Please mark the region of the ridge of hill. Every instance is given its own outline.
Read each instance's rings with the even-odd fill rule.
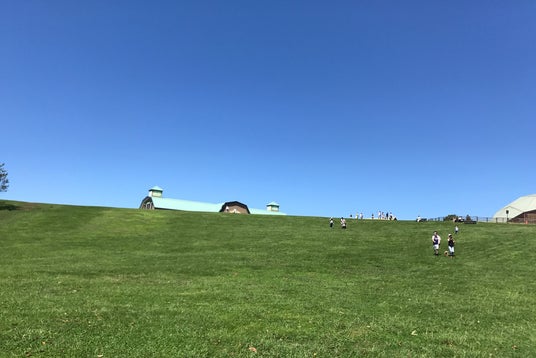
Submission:
[[[163,356],[216,357],[286,356],[290,357],[409,356],[536,356],[536,329],[534,323],[536,301],[532,253],[536,245],[534,226],[497,224],[462,225],[457,236],[456,259],[432,256],[431,233],[437,229],[443,238],[442,251],[446,248],[446,237],[453,229],[452,222],[424,222],[348,220],[348,229],[330,228],[327,218],[282,216],[265,216],[89,207],[0,201],[1,274],[0,279],[0,351],[7,356],[88,357],[128,357]]]

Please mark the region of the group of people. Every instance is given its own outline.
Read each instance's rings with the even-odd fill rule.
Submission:
[[[445,256],[449,256],[452,259],[455,255],[455,241],[453,235],[449,233],[447,243],[448,251],[449,252],[445,251]],[[434,231],[432,237],[432,243],[434,254],[435,256],[439,256],[439,251],[441,243],[441,238],[437,231]],[[346,229],[347,225],[345,217],[340,217],[340,225],[342,229]],[[331,216],[329,223],[330,228],[333,228],[334,224],[334,220]],[[454,230],[455,234],[458,234],[459,229],[457,225]]]
[[[379,211],[378,214],[377,219],[380,220],[397,220],[396,216],[393,215],[392,212],[386,213]],[[340,224],[342,229],[346,229],[347,225],[346,219],[342,216],[340,219]],[[364,217],[363,213],[356,213],[355,219],[363,220],[365,218]],[[334,220],[332,216],[329,222],[330,228],[333,228],[334,224]],[[372,221],[373,220],[375,219],[374,212],[371,217]],[[352,214],[350,214],[350,218],[352,218]]]
[[[432,237],[432,242],[434,253],[435,256],[439,256],[439,250],[441,242],[441,238],[436,230],[433,234]],[[451,258],[453,258],[455,254],[454,255],[455,249],[455,241],[452,234],[448,233],[448,239],[447,243],[448,247],[448,252],[449,253],[445,252],[446,257],[447,255]],[[458,228],[456,225],[455,231],[456,235],[458,232]]]
[[[347,225],[346,220],[343,216],[342,218],[341,216],[340,223],[342,229],[346,229]],[[334,219],[331,217],[329,222],[330,228],[333,228],[334,223]]]
[[[455,241],[453,235],[449,233],[447,243],[448,251],[449,252],[445,251],[445,256],[449,256],[452,259],[455,255]],[[432,243],[434,254],[435,256],[439,256],[439,251],[441,243],[441,238],[437,231],[434,231],[432,237]],[[345,217],[340,217],[340,225],[342,229],[346,229],[347,225]],[[330,228],[333,228],[334,224],[334,220],[331,216],[329,223]],[[455,234],[458,234],[459,229],[457,225],[454,230]]]
[[[377,218],[379,220],[397,220],[395,216],[394,216],[392,212],[386,212],[378,211]],[[371,216],[372,219],[374,219],[374,212]]]
[[[376,217],[375,216],[373,212],[370,217],[373,221],[375,218],[379,220],[397,220],[396,216],[394,216],[392,212],[386,212],[378,211],[378,213]],[[363,220],[364,219],[364,215],[361,211],[361,213],[357,212],[355,215],[355,219]],[[352,214],[350,214],[350,218],[353,218]]]
[[[355,219],[363,220],[364,218],[364,216],[362,212],[361,213],[357,212],[355,215]],[[352,218],[352,214],[350,214],[350,218]]]

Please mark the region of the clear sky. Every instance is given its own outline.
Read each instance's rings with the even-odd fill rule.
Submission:
[[[286,214],[336,217],[390,211],[401,219],[444,216],[449,214],[489,216],[518,197],[536,193],[535,139],[536,127],[536,0],[382,1],[244,1],[6,0],[0,2],[0,158],[9,174],[10,187],[0,198],[24,201],[136,208],[155,184],[163,188],[165,197],[215,203],[238,200],[253,208],[262,208],[275,200]]]

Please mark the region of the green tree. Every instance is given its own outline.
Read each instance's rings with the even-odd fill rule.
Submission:
[[[7,177],[8,173],[7,172],[4,168],[4,163],[0,163],[0,192],[6,192],[9,186],[9,181]]]

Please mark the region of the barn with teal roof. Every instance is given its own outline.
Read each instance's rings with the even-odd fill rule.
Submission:
[[[142,201],[140,205],[140,209],[153,210],[176,210],[183,211],[206,212],[217,212],[243,214],[270,215],[287,215],[279,210],[279,204],[275,202],[271,202],[267,204],[265,209],[260,209],[250,208],[245,204],[238,201],[230,201],[218,203],[210,203],[170,198],[163,197],[163,189],[157,186],[150,188],[148,194]]]

